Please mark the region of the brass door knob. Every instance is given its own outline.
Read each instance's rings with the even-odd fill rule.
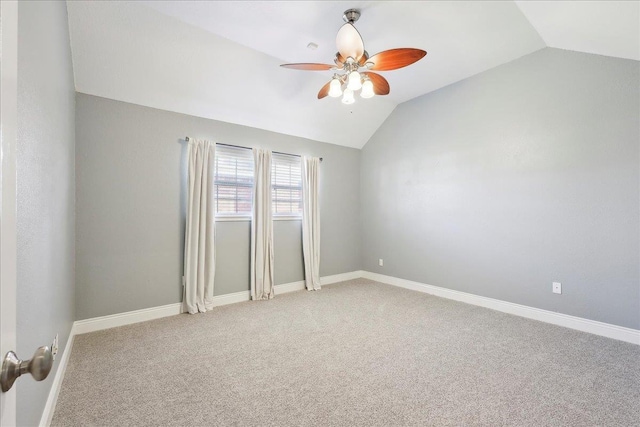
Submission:
[[[48,346],[43,346],[38,348],[31,359],[24,361],[20,360],[13,351],[9,351],[4,358],[2,365],[2,370],[0,376],[0,384],[2,392],[8,391],[12,386],[16,379],[26,372],[30,373],[36,381],[41,381],[45,379],[51,370],[53,363],[53,354]]]

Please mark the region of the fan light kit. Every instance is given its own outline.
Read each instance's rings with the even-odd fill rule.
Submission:
[[[360,12],[356,9],[350,9],[344,12],[343,19],[346,23],[339,30],[336,38],[337,52],[334,61],[335,65],[316,63],[305,63],[283,64],[282,67],[301,70],[320,71],[331,70],[335,72],[333,78],[320,89],[317,98],[321,99],[327,96],[336,98],[342,96],[343,104],[353,104],[355,100],[355,92],[359,91],[362,98],[370,98],[376,95],[386,95],[390,93],[389,82],[379,74],[370,71],[388,71],[398,69],[412,64],[423,58],[428,53],[423,50],[411,48],[399,48],[384,51],[370,57],[364,48],[364,43],[359,33],[353,25],[360,17]]]

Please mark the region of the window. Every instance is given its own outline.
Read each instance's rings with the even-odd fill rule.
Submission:
[[[276,154],[272,154],[272,207],[274,217],[281,216],[300,216],[302,211],[302,198],[301,161],[300,157],[290,155]]]
[[[251,215],[252,205],[252,193],[254,177],[254,163],[252,150],[248,149],[233,147],[217,144],[216,146],[215,169],[215,182],[214,189],[215,193],[216,213],[217,216],[244,216]]]
[[[254,177],[254,162],[252,150],[248,149],[217,144],[216,149],[214,185],[216,212],[216,217],[246,217],[251,215]],[[301,158],[295,156],[280,154],[272,154],[272,208],[274,217],[300,217],[302,210]]]

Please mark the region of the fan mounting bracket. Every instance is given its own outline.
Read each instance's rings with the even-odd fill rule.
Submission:
[[[359,19],[360,15],[361,15],[359,10],[355,9],[349,9],[344,12],[343,16],[343,20],[347,23],[353,24],[354,23]]]

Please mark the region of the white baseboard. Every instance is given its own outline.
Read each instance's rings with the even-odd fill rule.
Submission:
[[[213,306],[216,307],[232,304],[248,301],[250,300],[250,291],[241,291],[239,292],[231,293],[218,296],[214,296],[213,301]]]
[[[640,330],[633,329],[550,311],[490,298],[430,285],[371,272],[363,271],[362,277],[372,280],[445,298],[483,307],[515,315],[602,336],[635,344],[640,346]]]
[[[75,323],[71,329],[67,342],[59,360],[58,365],[43,412],[39,425],[42,427],[48,427],[51,423],[60,390],[66,371],[73,345],[75,334],[74,327],[75,329]]]
[[[218,296],[214,296],[214,300],[213,303],[215,307],[249,301],[251,297],[250,291],[242,291]],[[285,284],[275,285],[275,295],[303,290],[305,289],[305,281],[298,281]]]
[[[326,285],[355,279],[362,278],[364,273],[361,269],[360,271],[356,271],[321,277],[320,280],[322,285]]]
[[[363,277],[362,275],[363,271],[355,271],[351,272],[332,275],[328,276],[324,276],[320,278],[321,285],[326,285],[345,281]],[[306,288],[304,279],[303,281],[294,282],[275,286],[276,295],[284,293],[298,291],[307,289]]]
[[[172,304],[99,317],[76,321],[74,325],[75,334],[82,334],[131,324],[176,315],[182,313],[182,302]],[[214,307],[248,301],[250,300],[250,291],[242,291],[223,295],[215,296],[213,301]],[[322,277],[320,282],[324,285],[343,281],[362,277],[363,271],[355,271],[351,272]],[[276,295],[305,289],[305,281],[299,281],[275,286]]]
[[[172,304],[127,312],[111,315],[81,320],[74,322],[75,335],[121,326],[176,315],[182,313],[182,302]]]
[[[304,280],[302,281],[293,282],[286,284],[276,285],[275,288],[275,294],[276,296],[280,294],[291,292],[299,291],[305,289],[305,282]]]

